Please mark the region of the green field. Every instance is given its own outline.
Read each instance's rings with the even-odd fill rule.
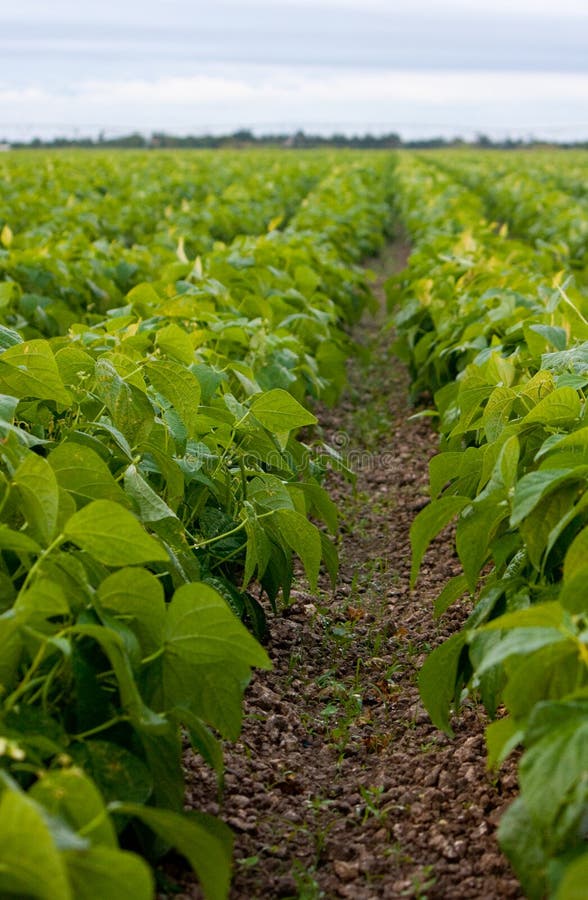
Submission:
[[[228,897],[233,836],[219,819],[184,811],[183,738],[223,780],[222,742],[240,734],[243,696],[253,667],[269,667],[263,644],[274,617],[288,606],[294,573],[302,570],[312,593],[323,570],[337,582],[337,508],[323,485],[327,469],[352,477],[340,452],[321,441],[316,401],[335,405],[345,386],[345,361],[356,351],[348,330],[374,302],[364,261],[379,254],[400,230],[408,236],[412,251],[406,268],[386,285],[396,351],[409,367],[415,403],[439,426],[440,448],[430,465],[430,501],[411,525],[414,586],[428,545],[452,521],[462,572],[441,588],[434,612],[439,616],[467,593],[472,612],[464,627],[430,655],[420,674],[421,695],[434,724],[451,734],[451,717],[464,698],[482,703],[493,720],[487,730],[489,761],[495,767],[520,746],[520,796],[501,819],[500,841],[529,897],[579,898],[588,880],[588,554],[588,426],[584,420],[588,367],[588,154],[575,151],[477,152],[464,150],[422,154],[337,151],[9,152],[0,161],[0,628],[0,893],[3,897],[149,899],[155,892],[152,864],[171,846],[188,859],[209,899]]]

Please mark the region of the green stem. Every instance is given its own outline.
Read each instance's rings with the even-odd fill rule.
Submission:
[[[19,592],[19,597],[27,590],[31,582],[36,575],[39,568],[48,556],[65,541],[65,534],[61,534],[44,550],[43,550],[29,570]]]
[[[85,740],[85,739],[110,728],[119,723],[129,721],[129,716],[125,715],[118,715],[95,727],[84,732],[71,736],[72,740]]]
[[[219,535],[213,537],[200,542],[195,542],[192,546],[192,548],[197,550],[209,545],[220,541],[242,530],[247,525],[247,520],[244,520],[232,529]],[[274,514],[275,510],[271,510],[256,517],[256,521],[258,521]]]

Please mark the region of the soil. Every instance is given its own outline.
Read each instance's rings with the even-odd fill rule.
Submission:
[[[483,715],[477,706],[465,703],[454,723],[456,737],[452,740],[433,727],[420,701],[417,686],[418,671],[429,650],[456,631],[467,614],[468,602],[458,601],[440,621],[432,618],[433,601],[446,580],[460,571],[449,532],[444,532],[429,549],[416,590],[409,590],[410,551],[408,534],[413,517],[427,502],[427,465],[438,440],[428,418],[412,419],[407,372],[391,351],[392,338],[383,313],[365,317],[354,336],[366,352],[349,361],[349,390],[335,410],[321,409],[319,415],[325,439],[342,448],[356,464],[356,488],[332,474],[329,485],[341,512],[340,577],[334,593],[325,581],[317,595],[300,588],[293,593],[291,605],[272,621],[269,649],[274,671],[256,673],[246,695],[242,740],[226,747],[226,789],[219,805],[213,776],[191,752],[186,753],[187,806],[220,815],[235,832],[235,860],[231,900],[371,898],[518,898],[523,896],[494,836],[500,815],[517,792],[514,764],[490,775],[486,768]],[[399,240],[372,266],[377,273],[376,292],[382,302],[384,277],[403,268],[409,249]],[[172,888],[159,897],[201,898],[198,886],[178,860],[165,868]]]

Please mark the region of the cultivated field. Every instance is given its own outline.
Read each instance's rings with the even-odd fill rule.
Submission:
[[[584,421],[588,363],[588,153],[558,151],[476,152],[465,150],[417,154],[343,151],[18,152],[0,160],[0,826],[0,895],[54,899],[185,897],[483,897],[580,898],[588,879],[588,426]],[[491,773],[484,773],[484,726]]]

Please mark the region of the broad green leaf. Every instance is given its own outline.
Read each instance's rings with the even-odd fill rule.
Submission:
[[[16,345],[22,343],[22,338],[19,333],[0,324],[0,351]],[[3,282],[5,283],[0,284],[0,306],[2,306],[2,291],[9,283]]]
[[[263,510],[294,509],[293,501],[286,485],[277,477],[273,475],[264,473],[253,478],[249,483],[247,487],[247,495],[248,499]]]
[[[81,744],[75,745],[72,753],[76,761],[83,769],[87,776],[91,776],[106,804],[115,801],[126,801],[140,803],[146,803],[152,795],[154,786],[152,775],[143,760],[120,745],[107,740],[87,739]],[[146,736],[141,732],[141,738]]]
[[[140,520],[145,523],[150,523],[170,519],[178,520],[175,513],[151,487],[139,472],[135,465],[129,465],[125,471],[124,476],[124,484],[126,493],[135,503],[138,509]]]
[[[29,554],[36,555],[41,552],[41,546],[30,537],[22,532],[13,530],[4,524],[0,524],[0,549],[4,549],[11,550],[19,554]]]
[[[127,803],[113,805],[113,812],[137,818],[188,860],[200,881],[206,900],[227,900],[229,892],[232,850],[232,836],[229,829],[219,821],[201,814],[181,815],[167,810],[150,808]]]
[[[482,499],[478,499],[465,510],[458,521],[456,531],[456,548],[465,573],[470,591],[474,591],[482,569],[488,557],[492,542],[501,524],[508,519],[509,511],[505,491],[498,490]]]
[[[55,361],[64,384],[78,389],[83,383],[83,378],[88,378],[94,375],[95,367],[95,362],[92,356],[78,347],[72,345],[68,345],[58,350],[55,355]]]
[[[145,393],[134,385],[128,383],[120,376],[112,362],[105,358],[101,358],[96,363],[95,369],[96,379],[95,388],[96,392],[107,408],[111,416],[114,428],[121,432],[125,439],[133,446],[147,439],[154,425],[154,410]]]
[[[449,496],[433,501],[418,513],[410,528],[410,538],[412,550],[411,587],[413,587],[417,579],[423,557],[430,543],[456,515],[460,513],[470,502],[468,498],[456,496]]]
[[[21,591],[13,607],[15,614],[19,616],[20,620],[37,628],[44,631],[43,626],[46,620],[55,617],[67,616],[70,611],[68,604],[60,584],[43,577],[38,577],[27,589]]]
[[[204,665],[208,663],[238,661],[247,666],[270,668],[270,662],[264,650],[235,616],[217,591],[202,582],[179,587],[167,609],[165,642],[172,654],[185,657],[197,665]]]
[[[188,333],[176,324],[172,323],[156,331],[156,343],[165,354],[175,358],[185,365],[189,365],[194,362],[194,346]]]
[[[537,505],[544,496],[567,482],[582,481],[588,472],[588,467],[583,466],[576,469],[553,469],[531,472],[523,476],[516,485],[512,501],[512,508],[510,523],[512,527],[517,526]]]
[[[5,789],[0,799],[0,895],[31,898],[38,900],[75,900],[70,887],[64,860],[56,846],[50,827],[40,807],[30,797],[11,789]]]
[[[500,640],[491,646],[485,654],[475,673],[480,675],[513,656],[525,656],[551,644],[567,643],[565,636],[558,628],[546,626],[512,627],[512,630],[508,631]]]
[[[262,394],[251,402],[250,410],[262,425],[274,434],[282,434],[304,426],[316,424],[317,418],[307,410],[287,392],[281,389],[275,389]]]
[[[118,566],[139,565],[143,563],[155,561],[166,561],[168,557],[166,552],[156,540],[147,534],[133,515],[118,504],[108,500],[96,500],[86,506],[71,517],[67,523],[64,533],[66,537],[106,566]]]
[[[427,658],[421,669],[419,676],[419,689],[422,700],[434,725],[452,736],[453,734],[449,718],[449,712],[452,704],[456,700],[457,680],[460,658],[466,642],[466,636],[463,632],[454,635],[434,650]]]
[[[122,639],[116,632],[109,628],[97,625],[77,625],[67,630],[72,634],[91,638],[97,642],[104,653],[108,658],[115,675],[122,705],[137,729],[151,732],[160,733],[168,729],[169,725],[165,718],[148,707],[139,691],[127,652]]]
[[[577,391],[569,387],[561,387],[556,389],[541,400],[523,419],[526,424],[537,422],[552,426],[564,425],[578,418],[583,408]]]
[[[59,445],[49,454],[48,461],[56,476],[58,484],[72,495],[78,506],[83,506],[93,500],[110,500],[123,505],[127,502],[124,493],[100,456],[88,447],[72,442],[68,442]]]
[[[59,771],[46,772],[31,788],[29,796],[53,815],[63,818],[74,831],[83,833],[92,843],[113,847],[117,846],[116,833],[104,806],[102,799],[95,785],[79,768],[73,767]]]
[[[526,656],[511,660],[508,665],[508,680],[503,693],[503,703],[518,720],[525,719],[537,704],[546,700],[560,699],[572,693],[582,681],[584,664],[579,657],[577,641],[570,639],[542,647],[537,651]]]
[[[44,340],[31,340],[11,346],[3,352],[0,359],[0,391],[21,398],[29,397],[44,400],[51,400],[62,405],[69,405],[71,398],[63,383],[52,351],[48,342]]]
[[[588,853],[584,853],[583,855],[569,863],[562,879],[558,885],[554,900],[585,900],[586,894],[586,886],[588,883]]]
[[[194,437],[196,430],[196,425],[200,400],[200,383],[194,374],[183,366],[171,360],[159,360],[148,363],[145,370],[154,389],[170,403],[180,417],[186,428],[189,437]]]
[[[515,799],[502,816],[498,831],[498,837],[501,848],[511,863],[526,895],[531,900],[542,900],[546,890],[546,872],[548,859],[541,833],[536,827],[527,808],[525,796],[520,796]]]
[[[564,581],[566,582],[572,579],[576,574],[584,569],[588,563],[588,527],[585,527],[574,539],[568,549],[564,562]]]
[[[0,617],[0,645],[2,649],[0,656],[0,690],[3,695],[13,688],[16,673],[23,651],[23,639],[21,633],[21,621],[11,609]]]
[[[579,614],[588,612],[588,592],[586,588],[588,581],[588,560],[583,567],[577,568],[571,576],[567,576],[561,588],[559,598],[559,602],[565,610],[573,614]]]
[[[247,587],[256,571],[259,579],[263,576],[269,562],[271,554],[271,543],[261,524],[257,521],[256,516],[252,515],[247,519],[246,526],[246,532],[247,538],[245,563],[243,577],[243,588]]]
[[[461,574],[451,578],[437,597],[435,601],[434,612],[435,617],[441,617],[453,603],[469,591],[466,575]]]
[[[566,349],[567,339],[567,333],[563,328],[539,324],[533,324],[529,326],[531,330],[540,335],[557,350],[561,351]]]
[[[75,900],[97,900],[104,897],[110,900],[152,900],[155,889],[154,879],[150,867],[141,857],[131,852],[100,846],[84,851],[67,851],[63,856]]]
[[[324,488],[317,484],[301,482],[296,482],[288,487],[290,493],[294,496],[303,493],[305,502],[304,508],[300,510],[303,514],[309,512],[323,521],[333,536],[337,531],[338,515],[337,506],[329,496],[328,492]]]
[[[248,679],[251,665],[269,669],[270,663],[266,653],[245,628],[220,595],[207,585],[201,583],[182,586],[176,592],[168,608],[165,641],[165,653],[161,661],[162,702],[166,708],[186,706],[205,721],[211,724],[225,736],[234,739],[238,736],[241,722],[241,701],[243,689]]]
[[[563,483],[540,500],[529,515],[520,523],[519,528],[527,549],[529,557],[534,566],[538,569],[547,564],[547,558],[562,531],[569,523],[570,514],[577,509],[574,503],[578,494],[578,483]]]
[[[136,632],[145,654],[151,653],[162,645],[165,618],[165,604],[163,587],[157,578],[144,568],[122,568],[111,574],[100,584],[97,596],[103,609],[119,617]]]
[[[527,730],[525,743],[528,748],[521,761],[519,770],[521,787],[529,813],[548,832],[553,826],[575,784],[585,782],[588,769],[588,703],[572,700],[567,702],[548,702],[539,704],[532,715]]]
[[[57,523],[59,501],[58,484],[54,472],[45,458],[29,452],[14,474],[13,480],[18,489],[21,499],[23,512],[26,518],[28,527],[32,535],[37,541],[45,546],[49,544],[55,535]]]
[[[278,509],[275,513],[274,520],[282,541],[302,560],[306,576],[313,591],[317,590],[318,577],[322,555],[322,545],[318,529],[307,520],[304,516],[292,509]]]
[[[524,732],[510,716],[491,722],[486,728],[485,736],[488,756],[488,769],[497,769],[514,749],[522,742]]]
[[[170,721],[170,729],[160,734],[141,732],[140,737],[141,747],[143,752],[145,773],[149,778],[153,788],[150,797],[150,805],[180,812],[184,809],[185,798],[183,758],[183,742],[181,733],[177,727],[175,714],[171,710],[168,714]],[[139,802],[140,798],[127,796],[123,799],[131,799],[135,802]],[[128,773],[133,780],[133,768]]]

